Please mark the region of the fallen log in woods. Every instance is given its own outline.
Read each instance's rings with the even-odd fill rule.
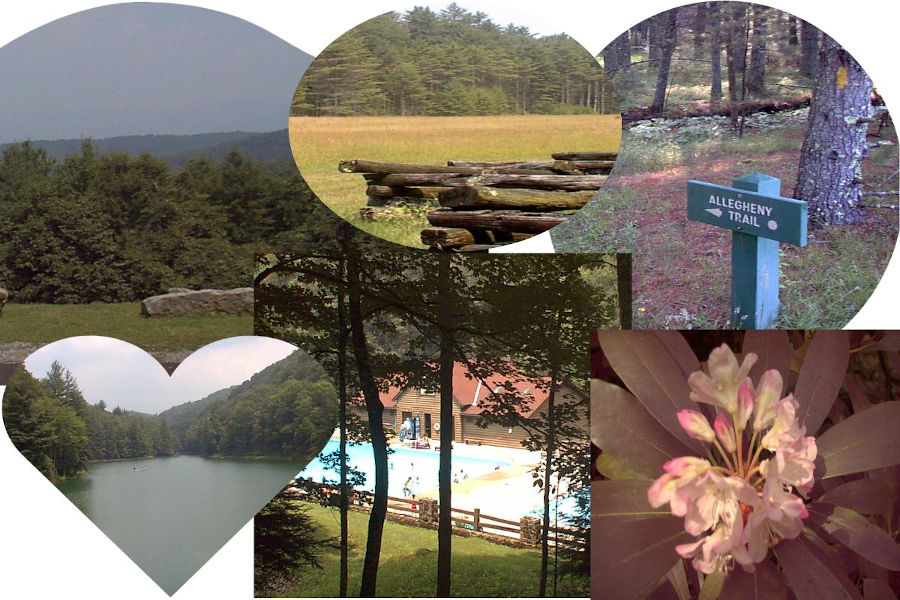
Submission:
[[[615,161],[617,157],[617,152],[570,152],[566,153],[555,153],[551,155],[554,160],[601,161]]]
[[[457,208],[489,208],[508,209],[512,208],[524,210],[540,211],[577,210],[584,206],[595,194],[591,191],[578,191],[574,192],[508,188],[498,188],[481,185],[455,187],[439,194],[438,201],[442,207]]]
[[[468,177],[451,174],[425,174],[400,173],[383,175],[377,174],[368,174],[364,175],[370,185],[403,186],[432,186],[455,187],[471,185],[579,191],[600,189],[607,179],[607,175],[533,175],[488,173]]]
[[[509,168],[512,169],[528,169],[549,170],[554,161],[533,161],[529,162],[523,161],[478,161],[456,160],[448,160],[447,165],[451,167],[462,167],[483,169]]]
[[[460,211],[445,209],[438,209],[428,213],[427,217],[430,224],[439,227],[449,227],[473,229],[482,229],[515,233],[527,233],[534,234],[544,232],[565,221],[566,215],[555,215],[551,213],[539,213],[515,211],[494,211],[488,210],[466,211]]]
[[[427,165],[404,163],[391,163],[363,160],[350,160],[339,162],[339,171],[343,173],[397,174],[439,174],[478,175],[486,170],[482,167],[474,167]],[[554,174],[550,169],[524,169],[513,167],[498,167],[491,172],[541,175]]]

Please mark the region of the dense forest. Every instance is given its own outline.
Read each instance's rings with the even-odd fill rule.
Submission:
[[[293,165],[265,164],[249,161],[237,152],[229,152],[220,163],[202,157],[188,160],[183,169],[173,171],[165,161],[146,152],[135,157],[122,152],[98,155],[90,141],[84,141],[80,152],[58,161],[49,157],[46,151],[27,142],[7,147],[0,158],[0,281],[15,302],[75,303],[133,301],[177,287],[236,287],[250,284],[254,253],[291,245],[313,207],[315,198]]]
[[[593,57],[573,39],[563,34],[537,38],[525,27],[496,24],[484,12],[470,12],[452,3],[437,13],[426,7],[417,7],[404,13],[391,12],[372,19],[347,32],[323,50],[306,71],[296,91],[291,107],[292,116],[399,115],[457,116],[537,113],[541,114],[618,113],[614,91]]]
[[[311,459],[319,449],[318,445],[335,426],[337,406],[336,392],[319,364],[302,352],[296,353],[264,369],[242,384],[218,391],[204,399],[174,407],[157,415],[147,415],[123,410],[117,406],[110,412],[102,399],[92,406],[85,399],[74,376],[56,361],[45,377],[38,380],[21,367],[14,373],[3,396],[3,419],[11,439],[19,451],[52,482],[78,475],[90,461],[167,456],[180,452],[204,455],[255,455]]]

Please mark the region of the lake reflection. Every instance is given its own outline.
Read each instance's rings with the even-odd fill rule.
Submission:
[[[141,460],[127,460],[89,464],[86,476],[61,483],[58,488],[157,583],[171,596],[298,472],[298,465],[293,461],[212,458],[181,455]]]

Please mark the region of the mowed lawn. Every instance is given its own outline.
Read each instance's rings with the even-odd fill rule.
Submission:
[[[379,161],[443,165],[449,160],[501,161],[506,160],[550,160],[552,153],[580,151],[618,151],[621,134],[621,123],[619,115],[515,115],[467,117],[293,117],[290,121],[290,138],[295,160],[304,178],[321,200],[339,215],[362,229],[391,241],[420,248],[419,231],[428,224],[424,217],[377,222],[363,221],[359,216],[359,209],[366,205],[365,182],[360,174],[338,173],[338,163],[343,160],[362,159]]]
[[[452,540],[451,595],[459,597],[532,597],[537,596],[541,553],[536,549],[518,549],[488,542],[478,538],[454,536]],[[437,556],[437,531],[386,521],[377,581],[377,597],[434,597],[436,590]],[[321,545],[321,569],[308,567],[295,574],[295,580],[283,593],[283,597],[338,597],[340,554],[337,542],[340,532],[338,510],[302,502],[310,509],[310,514],[318,525],[319,539],[332,539],[335,543]],[[350,596],[358,595],[364,555],[368,514],[352,511],[348,513],[349,529],[349,574],[348,591]],[[557,582],[557,596],[587,597],[589,593],[589,579],[586,573],[584,577],[564,577]],[[552,594],[552,549],[547,593]]]
[[[4,307],[0,316],[0,343],[19,341],[42,344],[73,336],[94,335],[113,337],[136,345],[146,350],[192,350],[217,340],[229,337],[253,334],[252,316],[155,317],[150,319],[141,315],[139,302],[114,304],[96,303],[76,305],[25,304],[10,304]]]

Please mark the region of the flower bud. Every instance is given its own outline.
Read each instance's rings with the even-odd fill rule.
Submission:
[[[735,426],[743,430],[746,426],[748,420],[753,411],[754,401],[749,377],[741,385],[738,392],[738,401],[737,410],[734,416]]]
[[[704,415],[699,412],[685,409],[678,412],[677,417],[681,426],[690,437],[709,443],[715,438],[715,434]]]
[[[725,413],[719,412],[714,422],[714,426],[715,433],[718,438],[720,443],[727,452],[732,453],[736,451],[736,442],[735,433],[731,423],[728,417]]]
[[[782,377],[779,371],[773,369],[765,372],[760,379],[759,386],[756,397],[756,402],[753,425],[754,431],[760,431],[770,426],[774,420],[777,401],[781,398],[783,383]]]

